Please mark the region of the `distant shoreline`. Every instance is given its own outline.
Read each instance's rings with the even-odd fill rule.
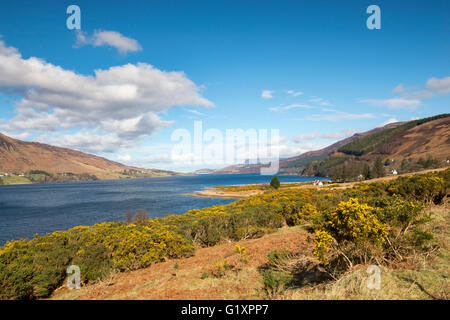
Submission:
[[[81,179],[70,179],[62,181],[43,181],[35,182],[29,181],[25,182],[9,183],[3,184],[5,183],[0,183],[0,187],[6,186],[27,185],[53,184],[56,184],[72,182],[85,182],[98,181],[121,180],[137,179],[148,178],[162,178],[166,177],[185,176],[192,176],[196,174],[185,173],[187,174],[182,173],[178,173],[178,174],[169,175],[143,176],[139,176],[131,177],[133,176],[125,177],[111,178]]]
[[[251,185],[242,184],[240,185],[218,186],[205,188],[188,194],[190,196],[206,198],[216,198],[239,199],[247,198],[256,195],[271,191],[269,189],[263,189],[257,185],[252,189],[248,190],[225,190],[235,187],[240,187],[253,186]],[[350,188],[359,183],[368,183],[385,181],[395,179],[402,176],[409,176],[418,174],[422,174],[430,172],[439,172],[447,169],[449,167],[444,167],[442,168],[430,169],[396,175],[392,175],[376,178],[360,181],[346,182],[332,183],[321,186],[313,186],[312,181],[300,183],[297,187],[295,185],[283,188],[283,182],[280,189],[303,188],[308,188],[315,187],[319,188],[323,187],[342,188]],[[316,178],[323,181],[330,178],[325,177]]]
[[[201,190],[196,191],[190,194],[190,196],[207,198],[219,198],[238,199],[247,198],[252,196],[269,192],[273,190],[269,187],[262,184],[241,184],[239,185],[217,186],[211,187],[207,187]],[[305,187],[313,187],[313,180],[309,180],[311,181],[288,183],[281,183],[280,189],[302,188]],[[317,178],[314,180],[328,181],[326,177],[322,177],[321,178]]]

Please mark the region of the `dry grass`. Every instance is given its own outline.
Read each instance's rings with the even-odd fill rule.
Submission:
[[[131,272],[113,275],[110,279],[94,284],[83,287],[79,290],[70,290],[63,286],[55,291],[50,299],[189,299],[264,299],[263,284],[258,268],[267,262],[267,254],[275,248],[288,250],[294,253],[303,252],[310,252],[312,244],[306,240],[308,233],[298,227],[289,228],[285,227],[275,233],[267,235],[259,239],[242,240],[238,243],[247,248],[248,264],[238,262],[239,258],[234,250],[237,243],[231,242],[207,248],[198,248],[194,257],[168,261],[153,265],[148,268]],[[214,269],[216,262],[226,259],[237,267],[226,272],[225,276],[218,278],[210,276],[205,278],[204,274]],[[174,268],[174,263],[178,263],[178,268]]]
[[[424,259],[424,255],[417,255],[414,265],[401,265],[390,268],[381,267],[381,289],[368,289],[366,283],[369,276],[366,271],[369,266],[361,265],[356,266],[336,281],[320,285],[300,288],[287,291],[284,295],[280,296],[281,299],[297,299],[302,300],[315,299],[336,299],[375,300],[379,299],[392,300],[403,299],[426,300],[443,299],[448,300],[450,296],[450,281],[448,277],[450,270],[449,266],[450,258],[450,212],[447,206],[435,207],[430,209],[434,217],[431,227],[436,235],[436,239],[441,248],[433,258]]]
[[[418,255],[413,263],[399,265],[388,268],[381,266],[381,290],[367,289],[366,282],[368,277],[366,265],[358,265],[336,280],[312,284],[308,278],[317,279],[317,275],[322,273],[317,271],[317,264],[311,262],[312,243],[309,239],[309,235],[301,226],[281,228],[275,233],[256,239],[240,241],[239,244],[247,248],[249,264],[239,262],[239,257],[234,251],[236,243],[230,242],[207,248],[199,248],[194,257],[168,261],[150,266],[149,268],[121,274],[116,274],[99,283],[85,286],[80,290],[71,291],[64,287],[55,291],[50,299],[225,299],[268,299],[259,269],[267,263],[267,254],[274,249],[286,249],[295,256],[287,272],[293,272],[300,281],[282,292],[269,297],[273,299],[299,299],[303,300],[318,299],[449,299],[450,293],[449,270],[450,254],[450,214],[448,205],[431,208],[434,218],[430,226],[434,232],[440,248],[434,256],[427,259],[422,255]],[[223,277],[210,276],[216,263],[225,259],[235,267],[227,271]],[[301,265],[303,270],[305,265],[309,265],[307,273],[303,274],[296,271],[296,264]]]

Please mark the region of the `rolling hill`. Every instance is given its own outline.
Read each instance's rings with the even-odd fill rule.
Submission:
[[[11,138],[0,133],[0,173],[10,175],[21,175],[30,172],[43,172],[50,175],[62,174],[66,175],[86,175],[100,179],[110,179],[136,177],[150,177],[157,176],[178,175],[174,172],[152,169],[145,169],[128,166],[97,156],[70,149],[34,142],[27,142]]]
[[[446,166],[450,157],[450,114],[444,114],[437,116],[405,122],[389,128],[385,128],[346,143],[330,154],[323,160],[311,162],[301,173],[306,175],[332,176],[339,180],[365,179],[382,176],[390,172],[409,172]]]
[[[418,169],[427,169],[426,165],[417,167],[416,163],[421,159],[433,159],[435,166],[439,166],[436,161],[443,161],[450,158],[450,114],[443,114],[433,117],[410,121],[393,123],[351,136],[322,149],[308,152],[290,158],[280,159],[280,172],[295,173],[306,175],[322,175],[331,176],[332,170],[336,167],[344,164],[361,165],[365,163],[372,166],[376,158],[390,159],[398,162],[394,165],[388,169],[400,169],[401,161],[408,158],[409,164],[409,172]],[[263,165],[259,164],[247,165],[239,164],[216,170],[214,173],[258,173]]]

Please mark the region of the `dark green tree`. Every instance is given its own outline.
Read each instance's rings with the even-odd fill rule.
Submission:
[[[375,162],[374,168],[374,172],[376,177],[382,177],[386,175],[386,173],[384,165],[382,160],[381,157],[378,157]]]
[[[275,176],[277,175],[273,176],[272,181],[271,179],[270,185],[272,188],[277,189],[280,187],[280,182],[277,176]]]
[[[371,172],[370,167],[368,163],[364,163],[362,171],[362,176],[363,174],[364,179],[371,179],[372,175],[371,177]]]
[[[401,168],[402,172],[406,172],[406,170],[409,165],[408,161],[407,159],[403,159],[401,163]]]

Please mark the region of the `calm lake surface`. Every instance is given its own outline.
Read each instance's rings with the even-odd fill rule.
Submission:
[[[65,230],[80,225],[91,225],[106,221],[123,221],[127,211],[135,211],[140,208],[148,211],[151,217],[159,217],[168,214],[181,214],[191,209],[233,202],[236,199],[203,198],[188,196],[189,193],[208,187],[222,185],[249,184],[270,182],[271,177],[257,174],[239,174],[235,175],[205,175],[114,180],[25,185],[0,186],[0,246],[8,240],[33,237],[36,232],[40,235],[58,230]],[[287,175],[279,175],[280,182],[301,182],[315,180],[316,178]]]

